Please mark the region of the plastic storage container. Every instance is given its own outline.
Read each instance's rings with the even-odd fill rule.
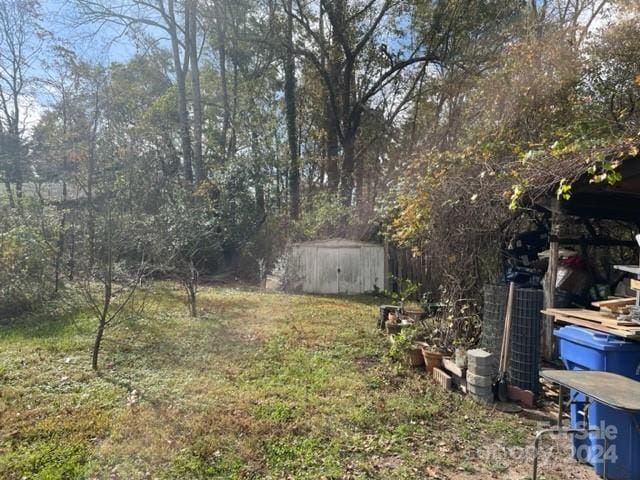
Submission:
[[[640,478],[640,415],[627,413],[593,402],[589,408],[588,413],[590,427],[608,427],[608,450],[604,453],[604,441],[598,433],[592,433],[587,436],[573,436],[574,452],[576,459],[593,465],[598,476],[603,474],[603,452],[607,458],[607,477],[612,480],[634,480]],[[640,343],[627,341],[619,337],[576,326],[566,326],[555,331],[555,335],[558,339],[558,352],[567,370],[588,370],[613,372],[640,381]],[[580,405],[571,405],[571,424],[573,428],[583,421]],[[579,395],[572,389],[571,398],[578,402],[586,400],[584,395]]]

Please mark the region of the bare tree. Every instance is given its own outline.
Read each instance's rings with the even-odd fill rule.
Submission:
[[[124,227],[116,218],[117,213],[109,206],[104,214],[101,234],[100,253],[93,266],[89,266],[78,284],[79,290],[86,303],[90,306],[95,315],[97,322],[92,350],[91,363],[93,369],[97,370],[100,351],[105,332],[109,328],[115,326],[132,314],[139,316],[144,308],[144,301],[135,297],[145,272],[145,263],[144,252],[141,252],[140,262],[137,268],[128,268],[119,262],[119,252],[128,251],[132,246]]]
[[[28,86],[34,81],[31,72],[42,44],[41,35],[42,31],[38,22],[37,2],[29,0],[7,0],[0,3],[0,171],[11,205],[15,204],[14,196],[11,185],[15,183],[15,196],[18,202],[22,195],[22,188],[27,172],[27,151],[25,143],[26,111],[29,107]]]

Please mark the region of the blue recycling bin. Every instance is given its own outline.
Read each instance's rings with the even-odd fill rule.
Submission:
[[[607,477],[612,480],[633,480],[640,479],[640,415],[627,413],[593,402],[588,410],[589,426],[605,429],[604,433],[607,437],[607,450],[604,449],[605,442],[602,434],[575,435],[573,439],[574,455],[579,461],[591,464],[598,475],[603,476],[603,457],[607,459]],[[640,381],[640,342],[628,341],[616,336],[576,326],[566,326],[554,331],[558,341],[558,352],[567,370],[581,370],[604,371],[618,374]],[[580,405],[571,405],[571,426],[575,428],[583,423]],[[571,397],[575,402],[585,401],[585,396],[571,390]]]

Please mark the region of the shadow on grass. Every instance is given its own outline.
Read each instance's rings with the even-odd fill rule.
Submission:
[[[370,294],[329,294],[315,293],[293,292],[266,291],[265,294],[274,294],[285,295],[289,297],[302,299],[306,297],[315,300],[322,300],[334,302],[341,302],[365,305],[378,305],[388,303],[390,303],[390,299],[382,295]]]
[[[0,319],[0,338],[7,339],[37,340],[62,338],[74,335],[83,335],[88,334],[92,331],[91,318],[86,309],[80,306],[72,307],[64,307],[56,306],[50,311],[35,313],[27,313],[7,319]]]

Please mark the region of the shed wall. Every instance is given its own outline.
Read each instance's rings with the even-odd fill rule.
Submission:
[[[300,244],[292,246],[292,265],[296,272],[295,276],[299,279],[298,288],[304,292],[311,293],[338,294],[353,294],[362,293],[384,288],[385,258],[383,245],[336,241],[332,243],[313,242],[308,244]]]

